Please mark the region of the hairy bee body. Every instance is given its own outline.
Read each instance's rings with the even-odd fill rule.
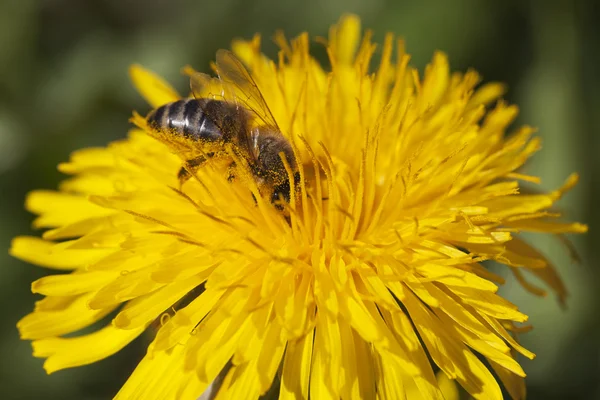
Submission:
[[[231,157],[232,174],[227,178],[235,179],[236,159],[243,159],[258,186],[261,196],[265,196],[275,203],[281,200],[290,201],[292,187],[298,187],[290,182],[289,166],[294,183],[299,181],[300,177],[292,146],[279,128],[265,100],[256,83],[241,61],[232,52],[225,50],[217,51],[215,67],[218,77],[214,78],[202,73],[187,70],[190,80],[190,88],[195,98],[178,100],[161,106],[150,112],[146,118],[146,124],[153,131],[152,135],[174,149],[182,157],[184,164],[178,175],[182,185],[200,167],[211,158]]]
[[[147,120],[148,124],[157,129],[167,131],[194,140],[209,142],[224,141],[228,140],[220,126],[224,123],[235,123],[235,119],[245,118],[244,113],[235,108],[233,105],[223,101],[208,99],[184,99],[166,104],[157,108],[148,115]]]
[[[218,148],[232,143],[238,155],[245,158],[257,183],[270,192],[271,201],[278,201],[280,195],[288,202],[290,197],[290,187],[289,178],[280,154],[282,153],[291,169],[296,171],[296,163],[290,143],[280,132],[268,127],[251,127],[250,123],[251,119],[248,110],[226,101],[202,98],[198,99],[183,99],[163,105],[150,112],[146,118],[148,125],[153,129],[184,137],[200,146],[210,144],[210,150],[200,157],[190,160],[186,160],[186,164],[178,174],[182,183],[190,177],[189,170],[198,167],[214,155]]]

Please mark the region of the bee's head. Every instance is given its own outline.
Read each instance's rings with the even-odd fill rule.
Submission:
[[[271,196],[271,203],[275,205],[278,210],[283,210],[284,206],[281,204],[282,202],[289,203],[292,195],[291,190],[291,186],[288,178],[283,181],[283,182],[273,187],[273,192]],[[295,172],[294,177],[294,186],[297,192],[299,188],[300,175],[299,172]]]
[[[263,174],[266,181],[274,185],[278,185],[288,180],[288,175],[280,154],[282,152],[288,164],[292,170],[296,170],[296,162],[291,145],[280,133],[266,131],[268,132],[261,132],[257,135],[255,144],[257,157],[257,165]]]

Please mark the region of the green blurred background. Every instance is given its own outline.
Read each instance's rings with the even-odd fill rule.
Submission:
[[[497,1],[466,0],[444,1],[341,0],[296,2],[271,0],[168,1],[102,0],[1,0],[0,5],[0,190],[1,236],[6,250],[13,235],[33,233],[29,227],[33,217],[22,209],[25,193],[35,188],[55,188],[61,177],[55,167],[74,150],[122,138],[130,127],[128,120],[132,110],[148,110],[127,79],[127,66],[135,61],[155,70],[184,92],[188,83],[179,73],[180,67],[188,63],[204,71],[217,48],[228,47],[233,37],[250,38],[256,31],[263,34],[266,52],[273,57],[276,51],[269,39],[276,29],[283,28],[290,37],[306,29],[313,36],[326,34],[329,26],[347,11],[361,15],[365,27],[374,28],[378,42],[388,30],[405,37],[415,66],[423,68],[436,48],[448,52],[453,70],[478,69],[486,80],[506,81],[511,89],[505,98],[521,107],[519,122],[538,126],[545,146],[528,167],[528,172],[542,176],[544,189],[556,189],[573,170],[581,173],[581,182],[561,204],[570,218],[590,223],[591,233],[573,239],[584,261],[582,265],[573,264],[562,247],[551,239],[535,238],[536,244],[556,262],[570,291],[569,308],[563,312],[552,296],[543,300],[526,293],[511,278],[501,291],[531,317],[535,330],[521,338],[526,346],[539,355],[535,361],[523,360],[530,399],[600,398],[599,275],[596,265],[599,244],[596,229],[600,214],[593,206],[600,196],[600,73],[600,4],[596,1]],[[144,339],[139,340],[117,355],[93,365],[46,375],[41,360],[32,358],[30,343],[19,341],[15,321],[31,311],[36,297],[29,292],[30,283],[46,272],[11,258],[3,251],[0,273],[0,303],[3,307],[0,323],[0,399],[105,399],[113,396],[143,355]]]

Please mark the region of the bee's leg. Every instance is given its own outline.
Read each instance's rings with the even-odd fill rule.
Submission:
[[[193,171],[198,167],[202,165],[208,159],[204,156],[200,156],[193,159],[187,160],[184,165],[180,169],[177,176],[179,180],[180,185],[180,189],[186,181],[190,179],[192,175],[192,171]],[[207,153],[206,156],[211,157],[214,153]]]

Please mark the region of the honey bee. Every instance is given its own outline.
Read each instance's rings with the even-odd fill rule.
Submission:
[[[296,160],[290,143],[281,132],[256,83],[241,62],[229,50],[218,50],[215,65],[218,78],[197,72],[190,73],[190,86],[194,98],[183,99],[163,105],[150,112],[146,118],[147,125],[151,128],[151,135],[165,143],[182,156],[184,163],[178,174],[180,185],[184,184],[195,171],[211,159],[226,158],[231,159],[229,180],[235,179],[236,157],[245,161],[261,193],[279,208],[283,208],[279,200],[289,202],[291,187],[284,159],[291,170],[295,181],[299,180]],[[207,97],[206,93],[215,88],[220,92]]]

